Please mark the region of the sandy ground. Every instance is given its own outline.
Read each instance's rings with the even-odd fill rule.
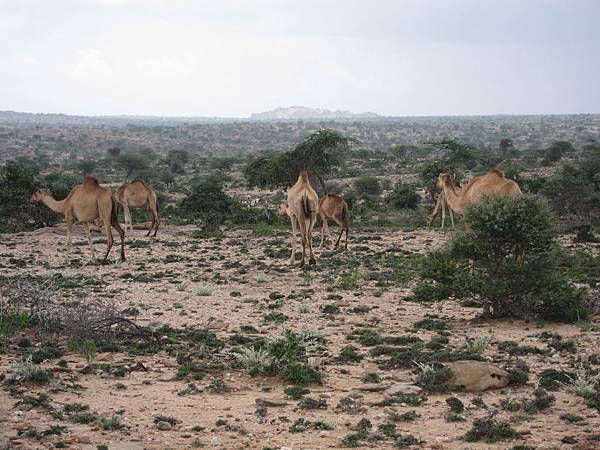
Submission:
[[[262,448],[318,449],[343,447],[342,438],[350,433],[361,418],[368,418],[375,427],[385,422],[390,409],[402,413],[414,410],[420,415],[414,421],[396,423],[398,433],[422,439],[424,448],[447,449],[507,449],[521,443],[537,449],[599,449],[600,442],[588,440],[593,433],[600,433],[599,412],[586,406],[583,399],[561,389],[554,393],[557,401],[550,408],[528,417],[501,409],[500,401],[508,397],[531,396],[540,371],[551,368],[572,370],[577,361],[599,354],[600,334],[575,325],[526,323],[521,321],[478,321],[479,308],[466,308],[451,300],[436,306],[405,301],[414,283],[409,281],[380,286],[368,276],[369,272],[395,269],[381,263],[383,254],[412,259],[445,243],[447,235],[436,230],[359,232],[351,234],[349,252],[317,251],[318,264],[308,272],[289,267],[289,234],[284,231],[262,236],[250,230],[228,230],[222,239],[196,239],[190,227],[164,227],[156,240],[148,239],[140,229],[127,237],[127,262],[96,265],[89,263],[89,249],[81,228],[77,230],[71,264],[65,264],[65,228],[61,226],[28,233],[0,236],[0,267],[2,276],[26,275],[70,277],[84,275],[95,282],[74,290],[65,290],[64,298],[111,298],[120,309],[137,307],[136,322],[145,325],[212,329],[228,345],[220,352],[226,355],[231,346],[229,339],[245,325],[252,325],[264,336],[278,336],[285,330],[317,329],[327,339],[327,350],[317,356],[328,363],[322,367],[323,384],[310,386],[310,398],[326,399],[327,409],[301,410],[297,400],[287,399],[287,406],[269,407],[265,418],[257,415],[257,397],[284,399],[286,384],[276,377],[251,377],[241,369],[225,369],[221,375],[232,392],[221,394],[209,392],[210,374],[200,381],[176,378],[178,362],[166,353],[136,356],[125,353],[98,353],[92,363],[130,366],[141,361],[149,371],[133,371],[122,378],[100,372],[88,374],[78,373],[87,364],[80,354],[66,351],[67,368],[59,367],[55,359],[42,364],[55,369],[55,378],[49,386],[24,388],[28,395],[46,392],[55,411],[68,403],[82,403],[99,418],[118,414],[125,428],[104,432],[97,422],[82,425],[54,420],[46,410],[19,404],[6,386],[0,392],[0,434],[17,448],[54,448],[55,441],[64,441],[69,448],[94,449],[102,443],[111,449]],[[429,394],[425,404],[415,407],[401,404],[388,407],[371,405],[388,397],[384,392],[367,392],[362,379],[365,373],[378,372],[383,386],[414,379],[415,371],[379,368],[377,358],[369,355],[369,349],[345,337],[354,329],[370,324],[383,336],[411,335],[429,341],[437,332],[425,330],[410,331],[414,323],[428,315],[433,313],[448,323],[451,344],[458,348],[468,339],[486,335],[493,343],[509,340],[546,349],[547,344],[536,336],[547,330],[577,341],[578,350],[575,354],[560,352],[520,357],[531,366],[530,380],[526,386],[477,393]],[[469,443],[461,439],[476,419],[490,416],[511,422],[524,438],[512,441]],[[276,291],[286,296],[308,290],[305,299],[285,299],[279,311],[289,318],[282,324],[267,321],[269,295]],[[33,426],[40,430],[54,424],[68,427],[63,435],[34,440],[17,434]],[[465,403],[465,422],[449,422],[444,418],[449,409],[444,400],[453,394]],[[336,428],[290,433],[290,426],[298,419],[330,421]],[[335,410],[341,399],[353,393],[361,394],[364,412],[355,415]],[[336,363],[330,359],[351,343],[366,357],[360,363]],[[351,267],[358,267],[359,280],[352,289],[340,289],[341,273]],[[159,414],[176,418],[178,423],[168,431],[158,430],[152,419]],[[513,362],[507,354],[499,355],[494,343],[483,355],[505,367]],[[0,372],[12,375],[15,353],[0,355]],[[341,310],[335,315],[322,314],[320,306],[335,303]],[[394,448],[392,439],[364,444],[372,448]],[[559,418],[564,411],[584,417],[574,424]],[[177,395],[193,381],[200,391],[195,395]],[[105,245],[97,234],[96,252],[100,254]],[[470,403],[480,396],[488,409]],[[352,312],[358,306],[371,308],[367,313]],[[574,437],[577,443],[562,443],[564,436]],[[118,255],[115,247],[110,255],[114,262]],[[329,299],[331,293],[341,296]]]

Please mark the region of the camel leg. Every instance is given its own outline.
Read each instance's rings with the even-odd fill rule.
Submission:
[[[70,260],[70,256],[72,240],[72,233],[73,225],[72,216],[68,215],[66,216],[67,234],[67,249],[66,258],[68,262]]]
[[[446,210],[445,206],[442,206],[442,214],[441,229],[445,228],[444,227],[446,214]]]
[[[119,234],[121,243],[121,252],[120,259],[122,262],[126,261],[124,250],[124,242],[125,232],[123,228],[119,225],[118,218],[116,218],[113,224],[113,226]],[[112,238],[112,234],[111,232],[111,236]]]
[[[321,215],[322,228],[321,226],[321,240],[319,248],[321,249],[323,245],[324,241],[325,234],[325,228],[327,221],[328,220],[324,219]]]
[[[153,217],[153,226],[155,227],[155,231],[154,232],[153,237],[156,237],[158,230],[158,229],[160,222],[158,211],[157,203],[155,198],[151,197],[148,202],[150,211]],[[147,236],[149,236],[151,231],[153,227],[151,226]]]
[[[290,262],[291,265],[294,265],[295,260],[296,242],[296,233],[295,216],[291,215],[290,220],[291,218],[292,231],[291,236],[291,240],[292,250]]]
[[[337,248],[338,246],[343,233],[344,233],[345,227],[345,226],[337,217],[333,216],[334,221],[335,221],[340,228],[340,233],[334,247]]]
[[[453,212],[451,208],[448,208],[451,221],[452,227],[454,227],[455,226],[453,218]]]
[[[110,209],[103,214],[103,222],[105,225],[105,232],[107,240],[107,248],[106,253],[102,261],[104,263],[106,262],[114,241],[111,228],[112,221],[111,218],[112,210]]]
[[[306,253],[307,239],[307,231],[308,233],[306,220],[303,216],[302,219],[298,220],[299,227],[300,229],[302,248],[302,256],[301,267],[304,266]]]
[[[91,236],[89,223],[86,222],[82,225],[84,225],[85,231],[87,236],[91,251],[92,256],[92,260],[95,262],[96,261],[96,257],[94,249],[92,237]]]
[[[312,241],[312,234],[314,226],[316,223],[316,216],[314,220],[310,219],[307,219],[308,223],[307,230],[307,238],[309,249],[309,264],[312,265],[316,264],[316,260],[313,252]]]
[[[125,223],[126,230],[129,225],[130,232],[134,233],[133,232],[132,220],[130,211],[129,206],[126,202],[124,205]]]

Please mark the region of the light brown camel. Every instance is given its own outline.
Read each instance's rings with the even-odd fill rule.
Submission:
[[[348,208],[347,204],[342,197],[334,194],[327,194],[319,200],[319,215],[322,223],[320,248],[322,248],[324,242],[325,234],[327,234],[330,241],[332,241],[331,234],[329,231],[328,219],[334,220],[340,228],[340,234],[335,244],[335,248],[337,248],[343,233],[346,232],[345,245],[345,249],[347,249],[348,243]]]
[[[463,214],[469,205],[476,203],[487,196],[506,197],[512,197],[522,195],[522,192],[517,183],[511,180],[505,178],[503,172],[497,169],[492,169],[487,174],[475,177],[461,190],[455,186],[453,176],[447,173],[441,173],[438,177],[438,186],[442,189],[447,205],[456,213]]]
[[[442,217],[441,224],[441,229],[443,229],[445,225],[446,209],[448,210],[452,225],[454,227],[454,223],[453,210],[448,206],[443,189],[438,198],[436,204],[432,213],[428,216],[426,220],[428,226],[431,226],[434,221],[441,213]],[[466,185],[472,180],[468,179],[461,180],[460,188],[456,187],[457,194],[461,195]],[[454,181],[456,175],[452,175],[452,180]]]
[[[89,227],[89,223],[99,218],[103,224],[111,224],[119,234],[121,241],[121,261],[125,261],[124,246],[124,232],[118,221],[117,203],[113,197],[110,189],[99,185],[98,181],[92,177],[86,177],[81,185],[74,187],[65,199],[59,201],[54,199],[48,190],[38,190],[32,196],[31,201],[42,203],[57,213],[64,215],[67,227],[67,258],[69,258],[71,247],[73,223],[73,217],[77,218],[84,226],[91,250],[93,261],[96,257]],[[113,244],[113,238],[110,226],[104,226],[107,239],[107,250],[102,262],[105,262]]]
[[[160,222],[158,211],[158,206],[156,193],[143,181],[138,179],[131,182],[123,184],[118,190],[116,196],[117,201],[124,207],[125,221],[125,228],[129,224],[130,231],[133,232],[133,228],[130,208],[139,208],[148,205],[148,209],[152,217],[152,223],[146,236],[149,236],[155,226],[153,237],[156,237]]]
[[[504,173],[498,169],[492,169],[487,174],[475,177],[461,191],[454,186],[454,177],[446,173],[440,174],[438,178],[438,186],[443,189],[445,200],[450,208],[456,213],[463,214],[469,206],[478,202],[487,197],[516,197],[522,195],[522,191],[516,182],[505,178]],[[522,265],[525,259],[525,252],[521,245],[517,245],[515,249],[515,258],[518,263]]]
[[[317,195],[310,183],[308,176],[308,172],[304,170],[300,172],[297,182],[288,191],[287,198],[287,202],[280,207],[280,215],[284,212],[290,217],[292,228],[292,250],[290,262],[293,266],[295,260],[296,240],[296,221],[299,225],[303,251],[301,266],[304,266],[307,245],[310,253],[309,258],[309,264],[315,264],[316,262],[313,251],[312,244],[312,232],[316,221],[319,203]]]

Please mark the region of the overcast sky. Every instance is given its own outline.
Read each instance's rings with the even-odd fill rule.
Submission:
[[[596,0],[204,0],[0,0],[0,110],[81,114],[135,114],[240,117],[281,106],[299,105],[394,115],[448,115],[514,113],[600,113],[600,1]]]

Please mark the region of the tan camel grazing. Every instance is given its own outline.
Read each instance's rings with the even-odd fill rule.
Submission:
[[[487,174],[475,177],[462,189],[457,188],[454,183],[454,177],[447,173],[441,173],[438,177],[438,185],[443,191],[447,205],[457,214],[463,214],[469,205],[476,203],[487,196],[506,197],[520,196],[523,193],[516,182],[505,178],[503,172],[497,169],[492,169]]]
[[[121,261],[125,261],[124,246],[124,232],[118,221],[117,203],[112,194],[110,188],[100,186],[97,180],[92,177],[86,177],[83,183],[73,188],[66,198],[62,200],[55,200],[48,190],[38,190],[32,196],[31,201],[41,203],[58,213],[64,215],[67,227],[67,258],[69,258],[71,247],[73,223],[73,216],[84,225],[91,251],[93,261],[96,257],[90,231],[89,224],[99,218],[103,224],[111,224],[119,234],[121,241]],[[104,226],[107,239],[107,250],[102,262],[105,262],[114,242],[110,226]]]
[[[331,219],[335,221],[340,228],[340,234],[335,244],[335,248],[337,248],[343,233],[346,232],[345,249],[347,249],[348,243],[348,208],[347,204],[342,197],[334,194],[327,194],[319,200],[319,215],[322,223],[320,248],[322,248],[325,236],[326,233],[330,241],[332,241],[331,234],[329,230],[328,220]]]
[[[290,262],[293,266],[295,260],[296,238],[296,221],[299,225],[303,251],[301,266],[304,265],[307,245],[310,253],[309,258],[309,264],[315,264],[316,262],[313,251],[312,244],[312,232],[316,221],[319,203],[317,195],[310,183],[308,176],[308,172],[304,170],[300,172],[298,179],[295,185],[288,190],[287,198],[287,202],[280,207],[279,214],[283,212],[290,217],[292,228],[292,250]]]
[[[124,207],[125,221],[125,228],[129,224],[130,231],[133,231],[132,219],[130,212],[130,208],[139,208],[147,205],[152,217],[152,223],[146,236],[149,236],[155,226],[153,237],[156,237],[160,222],[158,211],[158,206],[156,193],[143,181],[138,179],[128,183],[123,184],[118,190],[116,196],[117,201]]]
[[[440,212],[442,216],[441,227],[442,230],[444,228],[445,224],[446,209],[448,210],[451,221],[453,227],[455,226],[454,222],[453,211],[448,205],[443,190],[439,195],[436,204],[432,213],[428,216],[426,220],[428,226],[431,226],[434,221],[440,214]],[[460,195],[466,186],[472,180],[468,179],[461,180],[460,188],[456,187],[457,194]],[[455,175],[452,175],[452,182],[455,178]]]

